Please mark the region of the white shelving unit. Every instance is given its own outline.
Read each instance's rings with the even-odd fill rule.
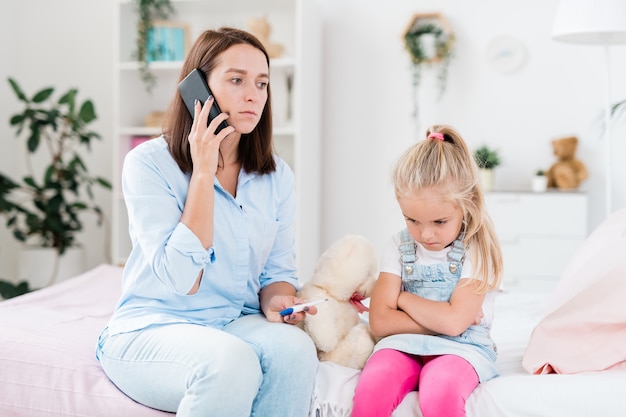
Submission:
[[[572,257],[588,235],[588,199],[586,194],[581,192],[568,192],[555,190],[544,192],[497,191],[485,193],[486,206],[493,221],[503,252],[505,286],[513,285],[530,289],[549,290],[555,285]]]
[[[228,26],[245,29],[249,19],[265,17],[271,25],[270,41],[284,45],[283,56],[271,60],[270,65],[274,127],[274,141],[278,154],[286,160],[295,172],[298,209],[296,229],[298,269],[301,280],[307,280],[312,272],[320,251],[321,85],[321,41],[321,13],[315,0],[232,0],[226,1],[204,0],[173,0],[176,13],[170,20],[187,25],[190,44],[205,30]],[[112,254],[114,263],[123,265],[131,249],[126,209],[121,191],[120,175],[124,156],[130,149],[134,137],[159,135],[161,129],[144,127],[144,120],[149,113],[166,110],[175,92],[182,62],[152,62],[150,68],[158,81],[151,94],[147,92],[139,76],[139,64],[132,59],[136,36],[136,17],[133,1],[119,0],[115,4],[117,42],[115,55],[118,59],[114,71],[114,197],[112,239]],[[292,79],[290,90],[287,86],[288,76]]]

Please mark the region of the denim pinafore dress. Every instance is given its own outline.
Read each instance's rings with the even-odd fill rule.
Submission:
[[[427,356],[434,355],[453,354],[461,357],[468,361],[475,369],[482,383],[497,376],[498,372],[495,363],[497,356],[494,341],[490,338],[490,328],[480,324],[470,326],[467,330],[458,336],[409,334],[400,334],[388,336],[382,339],[376,344],[374,351],[389,348],[412,354]],[[465,250],[462,234],[454,241],[448,254],[448,261],[430,265],[422,265],[417,258],[415,244],[407,229],[401,231],[401,241],[399,247],[401,254],[403,290],[431,300],[442,301],[448,301],[460,278],[463,263],[465,256]]]

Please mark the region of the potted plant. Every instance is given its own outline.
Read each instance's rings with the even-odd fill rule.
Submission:
[[[541,169],[538,169],[535,173],[535,174],[532,181],[532,190],[535,192],[545,192],[547,188],[547,176],[545,175],[545,171]]]
[[[16,284],[10,281],[0,278],[0,300],[12,298],[26,293],[31,291],[28,282],[22,281]]]
[[[28,97],[14,79],[8,78],[9,83],[18,100],[24,104],[23,110],[11,116],[10,123],[16,130],[17,136],[25,138],[27,173],[19,182],[0,172],[0,214],[6,218],[6,226],[17,240],[34,246],[52,249],[56,256],[55,268],[58,268],[58,260],[68,249],[80,246],[75,235],[84,228],[79,214],[89,212],[95,214],[100,225],[103,219],[102,209],[94,204],[93,186],[99,186],[111,190],[111,184],[104,178],[90,175],[78,151],[82,147],[90,150],[91,140],[100,139],[100,135],[89,128],[89,124],[96,120],[96,113],[92,101],[88,100],[78,103],[78,89],[71,88],[56,101],[52,99],[54,88],[47,87]],[[41,172],[35,172],[34,157],[41,167]],[[50,282],[55,279],[57,272],[53,269]],[[42,163],[43,155],[48,159]]]
[[[153,26],[153,21],[160,19],[168,19],[175,11],[173,6],[170,0],[133,0],[135,5],[136,11],[138,16],[136,46],[133,56],[138,60],[139,64],[140,77],[144,83],[147,91],[151,92],[156,83],[156,79],[149,68],[150,59],[147,49],[149,35]]]
[[[493,189],[493,170],[502,162],[498,151],[487,146],[483,145],[474,151],[474,158],[480,170],[481,176],[481,183],[485,191],[489,191]]]

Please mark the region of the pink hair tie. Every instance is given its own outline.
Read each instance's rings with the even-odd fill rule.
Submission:
[[[428,139],[433,139],[437,140],[444,141],[444,134],[436,132],[433,132],[428,135]]]

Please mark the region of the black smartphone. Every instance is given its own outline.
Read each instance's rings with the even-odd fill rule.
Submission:
[[[212,94],[208,86],[204,73],[198,69],[193,69],[178,85],[178,89],[188,110],[193,118],[194,114],[194,109],[195,99],[199,100],[201,104],[204,104],[208,98]],[[216,100],[214,99],[208,118],[208,123],[221,113],[222,113]],[[217,128],[215,132],[216,134],[229,125],[224,120]]]

